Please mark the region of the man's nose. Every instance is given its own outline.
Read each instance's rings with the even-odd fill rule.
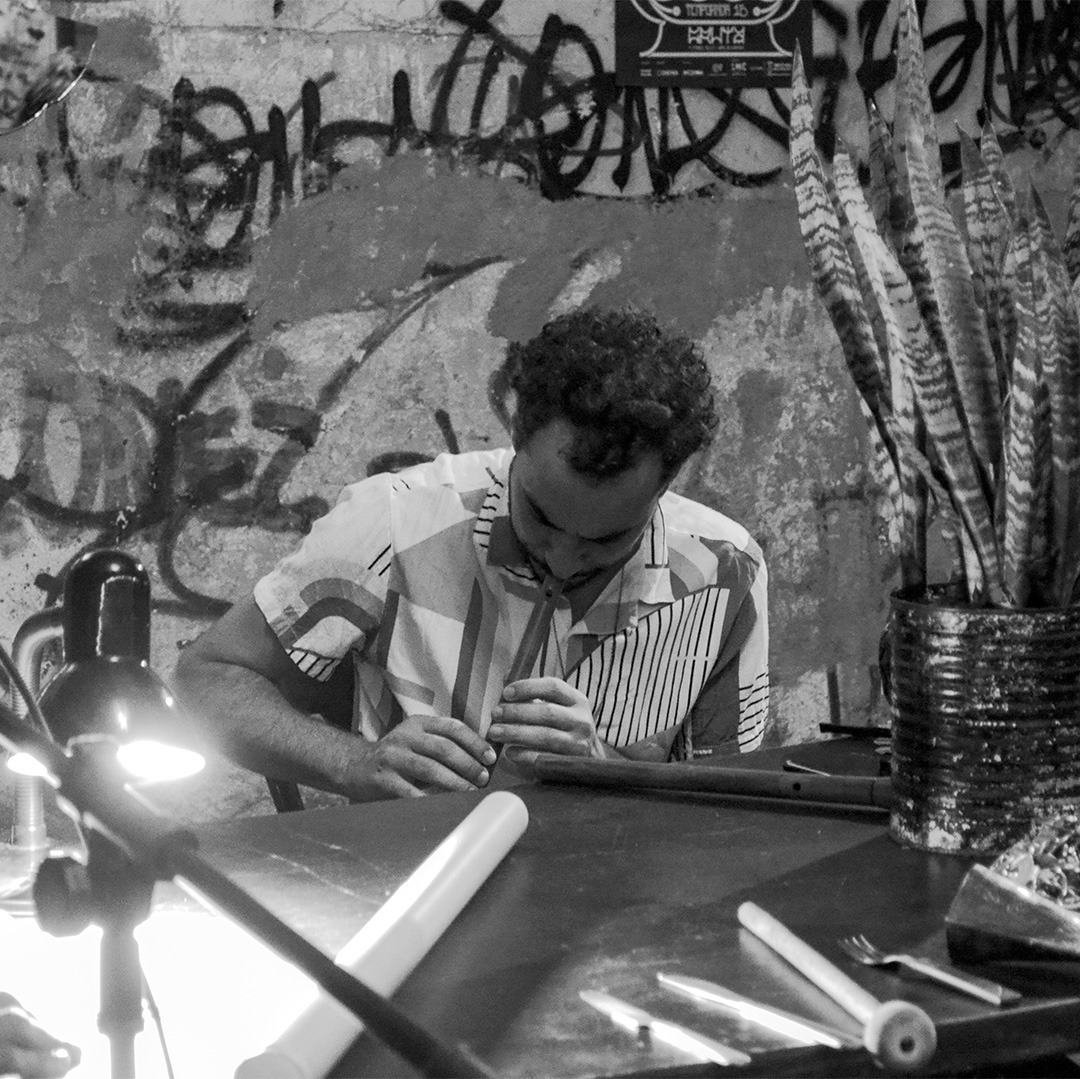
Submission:
[[[562,538],[552,541],[545,553],[545,561],[548,567],[555,576],[562,580],[568,579],[583,568],[586,553],[584,544],[573,538]]]

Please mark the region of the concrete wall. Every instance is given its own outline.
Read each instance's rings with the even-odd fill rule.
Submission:
[[[685,473],[683,491],[745,522],[770,560],[774,740],[805,740],[829,717],[859,723],[880,714],[872,668],[895,562],[885,544],[863,422],[832,330],[808,280],[786,163],[786,94],[634,91],[614,87],[612,7],[597,0],[515,0],[438,4],[425,0],[102,0],[47,8],[98,28],[90,73],[61,103],[0,140],[0,634],[8,642],[26,615],[56,600],[63,567],[87,545],[119,544],[141,556],[154,578],[154,665],[169,670],[181,642],[238,597],[380,453],[492,446],[507,438],[487,397],[487,381],[508,340],[529,337],[550,315],[582,303],[643,305],[702,342],[721,392],[723,419],[714,447]],[[935,0],[924,25],[947,162],[955,161],[954,120],[974,130],[988,106],[1020,171],[1032,170],[1051,202],[1071,181],[1072,155],[1056,154],[1069,110],[1051,54],[1024,46],[1040,31],[1060,49],[1075,41],[1076,4],[984,4]],[[865,145],[863,88],[891,109],[893,5],[833,0],[815,4],[814,67],[823,141]]]

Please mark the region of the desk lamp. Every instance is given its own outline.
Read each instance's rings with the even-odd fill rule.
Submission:
[[[487,1070],[458,1047],[444,1044],[318,950],[201,857],[196,837],[152,813],[134,793],[124,769],[135,766],[141,775],[181,775],[202,764],[200,756],[176,741],[182,729],[172,695],[148,670],[150,590],[144,568],[123,552],[104,550],[86,553],[71,568],[65,583],[62,619],[65,662],[30,709],[39,721],[35,727],[0,701],[0,745],[14,753],[25,753],[39,762],[41,774],[57,789],[61,806],[79,823],[86,838],[86,861],[56,855],[41,862],[33,887],[40,926],[55,935],[75,935],[92,922],[102,926],[99,1027],[110,1040],[113,1079],[133,1079],[135,1071],[134,1037],[142,1028],[142,976],[134,928],[149,915],[155,882],[176,879],[294,963],[354,1014],[375,1035],[428,1076],[484,1076]],[[32,695],[15,664],[0,647],[0,660],[17,690],[31,701]]]
[[[43,647],[62,631],[63,663],[39,696],[36,712],[53,740],[74,754],[100,756],[102,769],[114,772],[117,782],[177,778],[197,772],[205,763],[201,754],[183,744],[182,723],[171,693],[149,667],[150,625],[149,577],[140,562],[124,552],[106,549],[88,552],[76,560],[66,575],[62,609],[34,615],[16,637],[17,667],[34,695]],[[121,1048],[119,1073],[133,1073],[133,1061],[127,1048],[142,1025],[142,979],[132,929],[149,914],[152,885],[117,862],[124,856],[91,830],[86,836],[88,867],[71,858],[44,858],[34,883],[34,901],[42,927],[61,936],[81,931],[92,920],[102,923],[103,970],[111,976],[102,979],[101,1028]],[[73,877],[87,871],[98,896],[92,906],[73,904],[66,892]],[[29,797],[21,790],[16,810],[40,821],[40,781],[30,777],[36,788]],[[41,834],[31,852],[35,861],[43,857],[47,842]],[[27,757],[19,754],[14,760],[24,783]]]
[[[145,780],[176,779],[199,772],[204,763],[203,756],[185,743],[183,725],[172,694],[149,667],[150,629],[150,590],[147,572],[137,560],[121,551],[99,550],[82,555],[70,568],[65,583],[62,616],[64,663],[42,691],[39,704],[52,737],[62,745],[98,746],[115,753],[120,764],[131,777]]]
[[[181,722],[172,695],[149,667],[150,588],[147,573],[138,561],[121,551],[99,550],[86,553],[72,565],[65,582],[63,605],[30,615],[18,630],[13,643],[13,660],[38,708],[32,709],[19,693],[14,695],[15,711],[24,717],[32,711],[60,744],[97,743],[100,751],[115,753],[126,774],[136,780],[178,779],[202,769],[203,756],[183,743]],[[17,775],[13,835],[15,855],[21,859],[20,876],[30,877],[53,847],[46,834],[42,804],[41,764],[26,754],[15,754],[7,764]],[[64,663],[39,697],[41,665],[48,645],[62,637]],[[7,895],[1,904],[10,911],[31,910],[29,891]]]

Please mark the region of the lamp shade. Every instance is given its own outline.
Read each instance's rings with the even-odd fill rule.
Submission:
[[[38,702],[53,738],[64,745],[81,742],[114,742],[121,765],[140,778],[176,778],[196,772],[203,766],[203,757],[186,742],[190,741],[173,695],[149,666],[150,624],[150,592],[148,575],[139,561],[122,551],[97,549],[82,556],[71,566],[65,583],[63,603],[63,664],[45,687]]]

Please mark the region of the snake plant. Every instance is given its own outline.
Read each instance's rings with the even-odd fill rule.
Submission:
[[[1080,603],[1080,176],[1075,181],[1064,242],[1058,244],[1037,191],[1019,198],[1005,169],[999,141],[988,124],[976,141],[960,131],[962,158],[961,196],[947,197],[914,0],[901,0],[895,111],[891,128],[870,103],[868,184],[864,191],[851,152],[840,146],[827,173],[816,148],[810,91],[799,55],[794,66],[790,148],[802,235],[815,283],[830,315],[866,414],[891,509],[904,594],[927,594],[927,530],[938,526],[956,551],[952,582],[951,593],[976,606],[1062,607]]]

